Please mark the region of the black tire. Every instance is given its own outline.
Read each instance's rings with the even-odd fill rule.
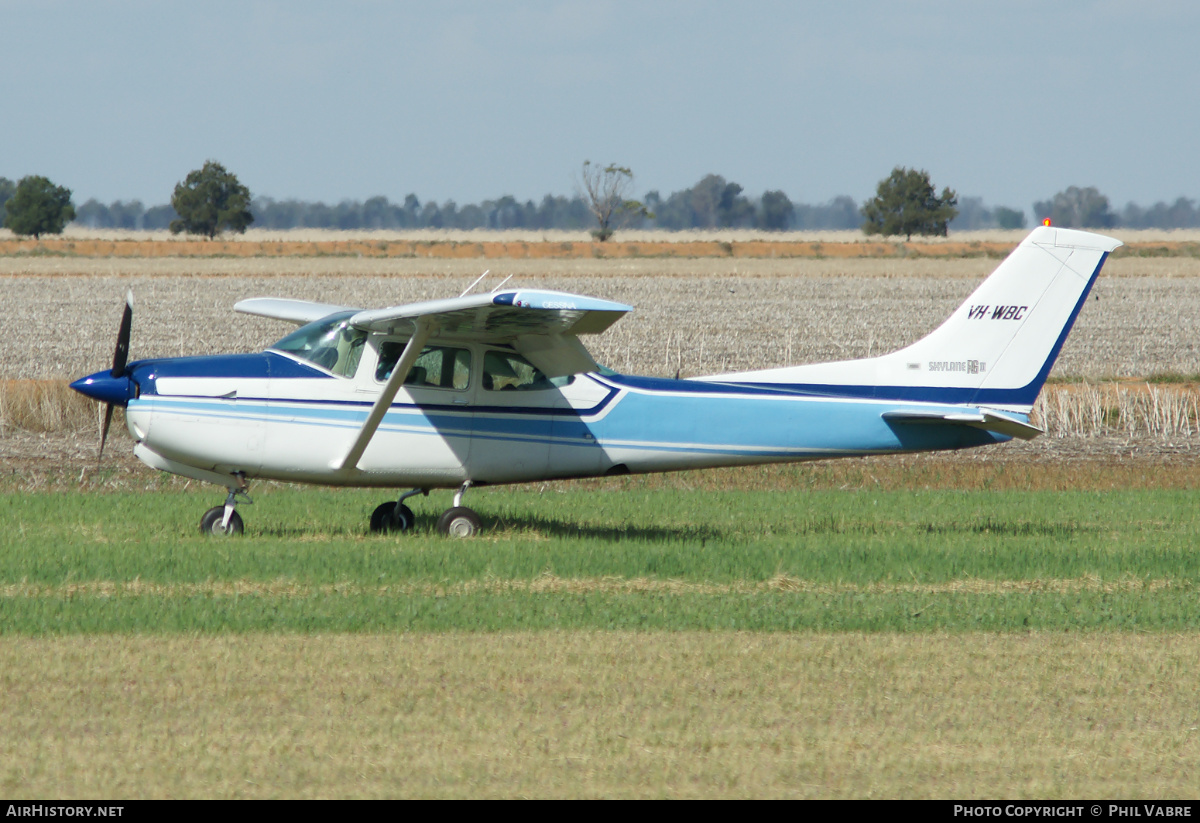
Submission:
[[[481,531],[481,521],[478,515],[470,508],[459,506],[447,510],[439,519],[437,526],[438,531],[443,535],[463,538],[476,536]]]
[[[232,514],[227,527],[222,530],[222,524],[224,517],[224,506],[216,506],[205,512],[200,522],[200,530],[202,534],[217,536],[223,536],[240,535],[244,533],[244,526],[242,518],[235,510]]]
[[[398,506],[394,501],[379,505],[373,512],[370,519],[370,532],[377,533],[407,532],[412,528],[415,522],[415,516],[410,508],[402,504]]]

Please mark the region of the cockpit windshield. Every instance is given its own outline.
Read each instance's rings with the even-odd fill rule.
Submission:
[[[350,326],[348,320],[355,312],[345,311],[331,315],[303,326],[274,344],[269,348],[288,354],[342,376],[353,376],[357,368],[367,336],[366,332]]]

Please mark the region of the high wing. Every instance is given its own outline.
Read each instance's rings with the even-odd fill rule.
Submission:
[[[413,332],[417,318],[431,318],[435,327],[433,337],[446,337],[496,343],[510,343],[525,335],[595,334],[604,331],[633,308],[623,304],[570,293],[539,291],[509,291],[436,300],[382,309],[361,311],[351,317],[350,324],[361,329],[403,334]]]
[[[535,290],[481,294],[429,301],[381,309],[360,311],[349,318],[350,325],[364,330],[394,334],[414,334],[419,320],[427,324],[429,340],[452,339],[511,345],[549,378],[597,370],[598,366],[578,339],[578,335],[601,333],[633,308],[623,304],[570,293]]]
[[[549,378],[596,370],[598,366],[577,337],[581,334],[595,334],[604,331],[633,308],[622,304],[574,294],[550,291],[507,291],[498,293],[463,296],[374,310],[360,311],[348,318],[350,325],[363,330],[411,336],[390,376],[339,468],[352,470],[357,464],[425,344],[439,338],[511,345]]]
[[[235,304],[234,309],[240,312],[269,318],[282,320],[302,325],[318,320],[336,312],[355,309],[351,307],[293,299],[265,297],[242,300]]]
[[[549,378],[596,370],[598,366],[578,340],[578,334],[600,334],[633,308],[623,304],[565,292],[534,290],[483,294],[428,301],[380,309],[356,310],[352,307],[294,299],[263,297],[239,301],[234,307],[239,312],[288,321],[301,325],[318,320],[339,311],[356,311],[349,320],[350,325],[363,330],[410,336],[414,335],[419,320],[424,319],[429,340],[452,339],[511,345]]]

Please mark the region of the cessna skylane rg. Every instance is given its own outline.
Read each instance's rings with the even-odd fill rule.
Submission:
[[[72,383],[74,389],[107,405],[100,449],[104,444],[114,406],[123,406],[136,457],[151,467],[227,488],[225,503],[204,513],[200,529],[215,534],[241,534],[244,525],[236,509],[252,479],[404,490],[374,511],[369,522],[373,531],[407,531],[415,521],[405,499],[435,489],[455,489],[453,504],[438,520],[439,532],[463,537],[478,533],[481,519],[461,502],[471,486],[891,453],[961,449],[1040,435],[1029,416],[1036,398],[1109,252],[1121,244],[1110,237],[1043,226],[1034,230],[940,327],[918,342],[881,357],[681,379],[621,375],[596,364],[580,337],[601,333],[632,308],[619,303],[563,292],[509,289],[379,309],[362,309],[281,298],[243,299],[234,309],[300,326],[262,353],[127,361],[132,313],[132,295],[122,317],[113,366]]]

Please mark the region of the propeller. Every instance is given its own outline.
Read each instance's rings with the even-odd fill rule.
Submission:
[[[124,376],[128,359],[133,309],[133,296],[132,291],[128,289],[126,302],[119,329],[110,376],[115,379]],[[101,432],[100,446],[98,456],[98,463],[102,454],[109,430],[114,409],[114,404],[108,401],[105,406],[105,414]]]

